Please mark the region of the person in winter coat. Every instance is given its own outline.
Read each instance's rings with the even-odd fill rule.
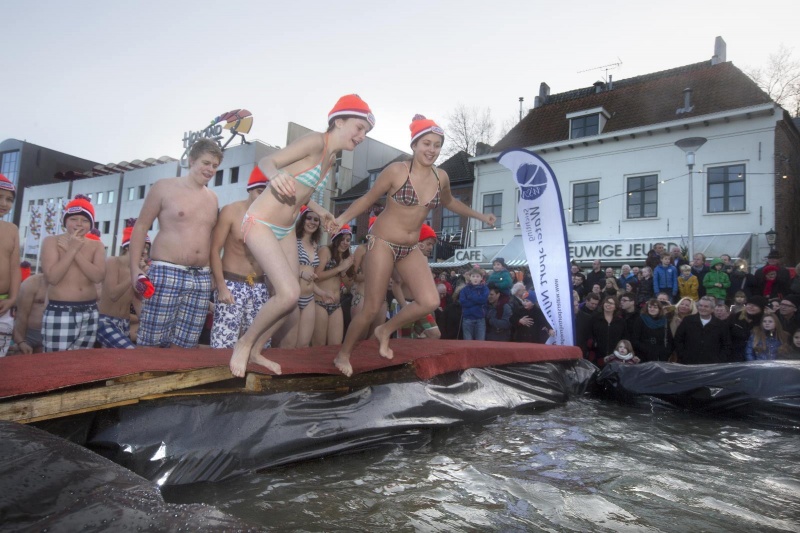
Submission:
[[[662,307],[658,300],[652,299],[647,302],[645,311],[640,314],[639,318],[635,323],[630,339],[636,353],[643,362],[656,361],[668,361],[674,350],[674,341],[672,333]]]
[[[488,301],[486,308],[486,319],[487,323],[486,334],[486,340],[493,341],[511,341],[511,306],[501,300],[501,291],[496,287],[490,284],[489,288]]]
[[[789,352],[789,348],[787,336],[783,330],[780,323],[774,313],[765,313],[759,325],[753,328],[750,338],[748,340],[745,351],[745,361],[768,360],[774,360]]]
[[[719,258],[712,260],[710,269],[703,279],[703,285],[706,290],[706,295],[710,296],[718,300],[724,300],[727,294],[727,290],[730,286],[730,281],[729,277],[723,270],[723,263]]]
[[[752,333],[752,329],[760,324],[768,302],[764,296],[755,295],[748,298],[744,310],[737,314],[732,314],[728,320],[728,324],[732,345],[731,353],[729,362],[740,362],[745,361],[746,347],[748,341]]]
[[[493,260],[492,265],[493,270],[490,274],[487,280],[487,285],[495,285],[503,295],[510,296],[510,292],[513,282],[512,277],[506,266],[503,258],[498,257]]]
[[[729,329],[725,323],[713,316],[713,310],[716,303],[714,298],[706,296],[700,299],[697,304],[698,314],[688,316],[682,320],[675,335],[675,343],[678,362],[684,364],[713,364],[724,363],[728,361],[731,345]]]
[[[698,291],[699,287],[699,283],[697,277],[692,274],[690,265],[685,264],[680,267],[680,275],[678,279],[679,294],[680,298],[688,297],[695,301],[699,300],[699,295]]]
[[[511,319],[512,333],[512,340],[516,342],[545,343],[550,335],[555,333],[550,327],[539,305],[525,297],[525,286],[521,283],[517,283],[511,288],[512,295],[510,303],[512,311]]]
[[[607,296],[602,299],[602,309],[593,315],[591,325],[592,350],[590,350],[590,360],[599,366],[603,366],[605,357],[612,354],[619,341],[625,337],[626,333],[626,329],[625,320],[619,316],[619,305],[616,297]]]
[[[776,250],[772,250],[767,257],[767,263],[764,267],[757,269],[754,275],[756,287],[755,293],[768,297],[779,297],[790,293],[791,279],[789,271],[780,264],[781,254]],[[768,277],[767,274],[775,271],[775,274]]]
[[[778,359],[791,360],[800,360],[800,328],[794,330],[788,340],[789,348],[787,352],[783,354],[779,354]]]
[[[619,341],[613,353],[604,358],[604,363],[607,364],[613,363],[624,364],[637,364],[642,360],[634,354],[633,347],[629,341],[624,339]]]
[[[734,262],[734,267],[729,274],[730,284],[727,295],[729,304],[733,305],[736,293],[740,291],[744,292],[746,298],[755,294],[756,283],[755,276],[749,272],[747,261],[739,259]]]
[[[468,284],[459,292],[459,300],[462,310],[462,332],[464,340],[485,340],[486,331],[485,314],[485,305],[487,301],[489,291],[487,287],[483,282],[483,276],[480,270],[476,268],[467,273]]]
[[[654,288],[652,273],[652,269],[649,267],[643,267],[641,270],[642,277],[640,281],[637,296],[637,305],[641,307],[650,299],[654,297],[658,293],[653,290]]]
[[[678,274],[677,270],[670,262],[670,257],[667,255],[661,258],[661,264],[653,270],[653,289],[655,294],[662,291],[668,292],[672,297],[672,302],[676,301],[679,289],[678,282]]]

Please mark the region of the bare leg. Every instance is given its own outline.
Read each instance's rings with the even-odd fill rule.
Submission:
[[[343,312],[340,306],[328,319],[328,328],[326,345],[337,345],[342,343],[343,331],[344,323]]]
[[[397,263],[395,267],[403,280],[413,280],[409,282],[414,284],[413,292],[415,300],[401,309],[399,313],[382,325],[375,328],[375,335],[379,342],[379,352],[381,356],[390,359],[394,356],[388,345],[391,334],[404,325],[420,319],[433,312],[439,304],[439,296],[430,273],[430,269],[424,256],[419,250],[415,249],[404,259]]]
[[[328,318],[327,310],[314,301],[310,305],[314,307],[315,316],[314,327],[311,342],[311,346],[324,346],[327,340]]]
[[[297,279],[297,250],[293,232],[286,236],[282,241],[278,241],[268,227],[256,223],[251,227],[247,245],[256,260],[270,280],[281,280],[281,283],[274,283],[275,295],[269,299],[257,314],[251,326],[234,346],[233,354],[229,365],[233,376],[244,377],[248,362],[253,358],[255,363],[265,366],[275,373],[281,372],[279,366],[260,355],[261,348],[266,340],[263,336],[275,324],[295,309],[300,292],[299,283]],[[253,349],[257,342],[263,338],[263,342],[257,348],[258,355],[253,357]],[[264,364],[266,360],[270,365]]]
[[[298,339],[297,343],[298,347],[307,347],[310,345],[316,321],[316,310],[313,308],[318,307],[312,300],[300,313],[300,317],[298,327]]]
[[[393,256],[387,245],[377,246],[368,251],[362,264],[365,275],[363,302],[363,309],[351,321],[343,341],[342,346],[334,361],[335,366],[346,376],[352,375],[352,367],[350,363],[350,356],[356,343],[363,338],[385,300],[385,296],[393,268]]]

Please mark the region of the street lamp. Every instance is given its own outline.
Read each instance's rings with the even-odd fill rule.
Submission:
[[[777,234],[774,229],[770,229],[769,231],[765,232],[765,236],[771,252],[775,250],[775,246],[776,242]]]
[[[689,171],[688,217],[688,258],[691,262],[694,252],[694,238],[693,215],[693,167],[695,163],[695,152],[707,142],[707,138],[697,137],[692,137],[679,140],[674,144],[686,153],[686,161]]]

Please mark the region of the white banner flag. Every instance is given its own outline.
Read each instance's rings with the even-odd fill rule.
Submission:
[[[502,153],[498,162],[511,171],[520,190],[518,213],[524,247],[538,303],[556,335],[553,343],[559,345],[574,345],[574,319],[572,301],[572,288],[567,236],[561,195],[554,173],[544,160],[527,150],[515,149]]]
[[[27,236],[25,240],[24,251],[24,255],[34,255],[38,256],[41,243],[46,236],[58,234],[61,227],[60,220],[63,208],[62,203],[49,203],[42,206],[32,206],[30,213],[30,222]]]

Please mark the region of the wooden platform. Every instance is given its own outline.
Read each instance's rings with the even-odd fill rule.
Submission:
[[[339,347],[335,346],[288,350],[272,349],[264,354],[282,365],[282,375],[276,377],[263,367],[250,365],[246,379],[234,378],[227,367],[232,350],[140,348],[135,350],[112,350],[102,349],[14,356],[0,359],[0,419],[25,423],[110,408],[177,394],[220,394],[246,391],[263,393],[316,390],[345,390],[384,383],[426,380],[443,373],[471,368],[519,363],[548,362],[580,358],[580,349],[569,347],[511,343],[401,339],[391,341],[395,356],[391,361],[378,357],[376,341],[366,341],[358,345],[352,356],[354,375],[349,378],[341,375],[331,363]]]

